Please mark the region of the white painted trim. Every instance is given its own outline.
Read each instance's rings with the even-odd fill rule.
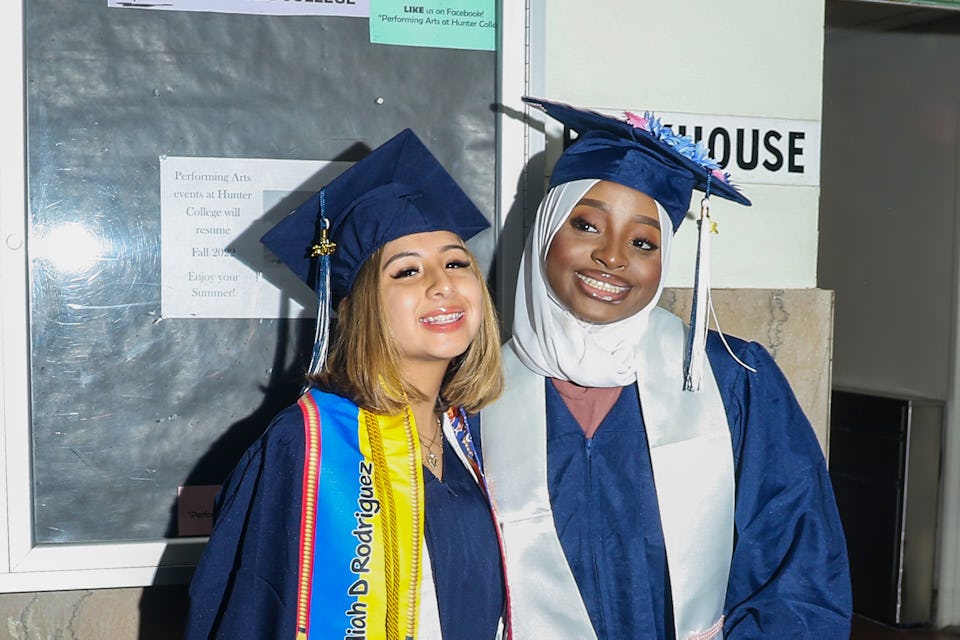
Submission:
[[[28,349],[26,304],[27,294],[25,231],[25,161],[23,51],[23,4],[18,1],[0,5],[0,82],[3,89],[0,113],[4,125],[0,130],[0,408],[0,506],[6,526],[0,526],[0,572],[8,572],[13,562],[10,551],[13,543],[20,541],[24,529],[29,530],[29,502],[27,512],[14,509],[8,486],[29,471],[29,450],[24,441],[29,423],[28,404]]]
[[[497,229],[501,229],[505,222],[504,217],[511,207],[515,193],[514,187],[521,176],[526,160],[525,125],[516,115],[525,111],[521,98],[526,89],[528,65],[525,54],[525,44],[527,36],[527,2],[501,2],[501,28],[498,46],[498,101],[497,144],[498,164],[497,207],[498,214]]]
[[[958,403],[960,399],[960,257],[955,250],[952,268],[953,284],[953,299],[950,304],[953,311],[950,346],[952,354],[944,415],[944,432],[940,486],[940,514],[938,528],[937,590],[934,622],[938,628],[960,625],[960,412]],[[957,176],[955,186],[954,247],[960,247],[960,225],[956,221],[960,215],[960,132],[955,140]],[[956,112],[955,121],[960,123],[960,106]]]

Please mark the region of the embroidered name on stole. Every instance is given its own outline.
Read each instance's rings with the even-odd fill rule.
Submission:
[[[416,637],[423,529],[423,482],[417,438],[412,434],[410,420],[400,416],[383,417],[362,410],[344,398],[312,389],[299,400],[304,415],[306,444],[303,511],[301,533],[300,600],[298,604],[297,639],[398,640]]]

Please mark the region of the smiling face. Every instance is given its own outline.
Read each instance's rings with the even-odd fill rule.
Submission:
[[[638,191],[609,181],[602,181],[594,185],[575,206],[552,240],[546,256],[546,275],[549,285],[560,302],[579,319],[596,324],[607,324],[630,317],[647,306],[657,293],[662,273],[660,220],[655,200]]]
[[[447,230],[408,235],[387,243],[383,247],[380,268],[380,294],[389,329],[396,343],[402,360],[401,369],[409,369],[424,363],[446,366],[450,360],[465,352],[478,333],[482,315],[482,284],[477,269],[459,237]]]

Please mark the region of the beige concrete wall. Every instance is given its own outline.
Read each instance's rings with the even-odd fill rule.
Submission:
[[[171,587],[152,587],[145,589],[111,589],[8,594],[0,595],[0,638],[22,640],[174,640],[182,637],[187,608],[185,586]]]
[[[713,291],[714,306],[723,330],[726,334],[757,342],[766,347],[788,378],[801,405],[814,428],[822,447],[827,452],[832,362],[834,297],[832,291],[816,289],[719,289]],[[691,289],[667,289],[660,305],[685,319],[689,319],[691,296]]]

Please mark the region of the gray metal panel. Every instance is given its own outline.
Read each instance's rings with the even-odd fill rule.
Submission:
[[[366,19],[321,17],[271,17],[106,8],[104,0],[25,0],[30,247],[60,225],[75,221],[111,249],[88,267],[66,272],[30,249],[31,366],[34,521],[37,543],[145,540],[176,535],[175,500],[179,484],[217,484],[278,409],[295,399],[312,329],[312,320],[160,320],[160,245],[159,160],[160,155],[325,160],[354,158],[357,142],[373,148],[407,125],[418,133],[492,220],[495,200],[495,52],[370,45]],[[485,266],[493,259],[493,233],[489,231],[471,243]]]

